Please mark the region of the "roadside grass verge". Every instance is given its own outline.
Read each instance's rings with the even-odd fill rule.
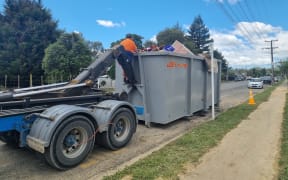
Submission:
[[[284,180],[288,180],[288,94],[286,94],[286,99],[284,111],[283,117],[282,130],[281,147],[280,157],[279,162],[279,170],[278,179]]]
[[[110,180],[120,179],[126,176],[135,179],[155,179],[159,178],[168,179],[178,179],[177,175],[183,172],[185,163],[191,163],[196,164],[201,156],[205,154],[209,149],[217,145],[225,135],[227,133],[238,125],[242,120],[247,118],[249,114],[257,108],[262,102],[267,101],[271,93],[277,86],[267,87],[262,93],[260,93],[254,96],[257,105],[248,105],[248,101],[230,109],[216,117],[215,121],[210,121],[202,124],[194,128],[189,132],[182,136],[178,139],[170,143],[163,148],[142,159],[111,176],[104,177],[105,180]]]

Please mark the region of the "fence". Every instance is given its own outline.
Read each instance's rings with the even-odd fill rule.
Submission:
[[[33,74],[28,75],[30,76],[26,76],[29,78],[24,78],[19,75],[17,77],[8,75],[0,76],[0,90],[3,90],[17,88],[31,87],[37,85],[51,84],[54,83],[65,82],[69,81],[73,79],[73,77],[71,76],[65,78],[61,76],[59,77],[44,78],[43,76],[37,77],[38,76],[33,76]]]

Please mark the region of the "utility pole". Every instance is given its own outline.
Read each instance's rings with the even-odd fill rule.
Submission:
[[[273,54],[273,50],[279,47],[273,47],[273,42],[277,41],[279,40],[271,40],[269,41],[264,41],[266,42],[270,42],[270,47],[264,48],[262,49],[270,49],[271,55],[271,61],[272,75],[272,84],[274,84],[274,65]]]
[[[213,41],[210,45],[211,62],[211,87],[212,103],[212,120],[215,120],[215,110],[214,93],[215,95],[214,88],[214,50]]]

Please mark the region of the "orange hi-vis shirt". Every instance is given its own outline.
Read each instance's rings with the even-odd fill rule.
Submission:
[[[126,40],[121,41],[120,45],[122,45],[126,51],[129,51],[133,53],[137,52],[137,47],[135,43],[132,39],[128,38],[124,39]]]

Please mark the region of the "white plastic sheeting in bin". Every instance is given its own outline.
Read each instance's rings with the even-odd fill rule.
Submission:
[[[147,52],[139,53],[134,59],[133,66],[135,77],[138,83],[134,86],[128,85],[123,82],[123,72],[121,67],[117,63],[116,68],[116,92],[128,95],[128,101],[134,105],[138,119],[145,121],[146,124],[154,123],[165,124],[186,116],[190,116],[199,111],[206,110],[211,106],[211,74],[208,70],[208,66],[203,58],[198,56],[177,54],[172,52],[158,51],[156,52]],[[221,69],[216,73],[214,74],[215,90],[215,104],[219,106],[220,88],[220,79]],[[218,66],[220,67],[220,61]]]

